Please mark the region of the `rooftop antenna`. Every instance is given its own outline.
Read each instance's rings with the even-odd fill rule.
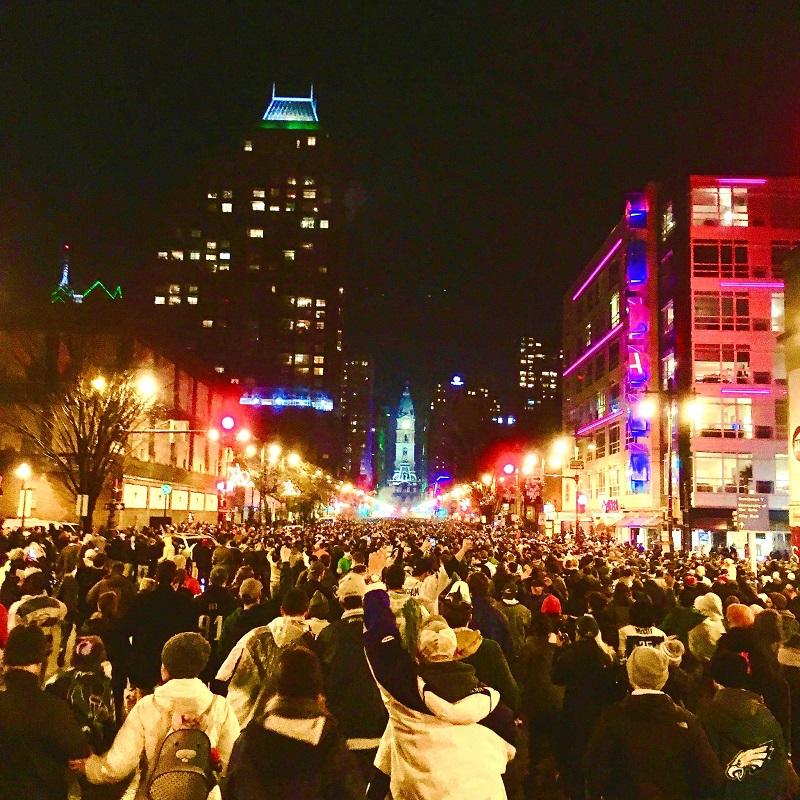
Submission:
[[[314,99],[314,85],[312,81],[311,85],[310,94],[310,100],[313,101]]]
[[[277,82],[273,81],[272,90],[272,99],[276,98],[275,97],[276,89],[276,83]]]

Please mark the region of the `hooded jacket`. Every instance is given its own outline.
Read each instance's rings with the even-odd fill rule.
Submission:
[[[701,709],[699,715],[710,742],[724,769],[726,781],[716,796],[721,800],[773,800],[782,796],[786,772],[787,752],[781,728],[758,696],[743,689],[722,688],[708,705]]]
[[[348,750],[334,720],[314,699],[276,697],[268,703],[262,720],[250,722],[235,746],[222,794],[224,800],[329,800],[356,800],[365,796],[360,772]]]
[[[133,773],[144,753],[148,772],[152,769],[163,741],[170,731],[189,726],[198,726],[207,733],[213,747],[217,748],[224,771],[240,730],[236,717],[225,698],[215,695],[197,678],[187,679],[173,679],[155,689],[153,694],[143,698],[134,707],[117,734],[109,751],[103,756],[92,755],[86,762],[86,775],[91,782],[97,784],[118,782]]]
[[[283,650],[298,646],[313,647],[314,638],[305,619],[285,616],[274,620],[267,625],[254,629],[239,640],[218,672],[217,680],[230,680],[227,698],[242,728],[254,717],[262,715],[268,699],[275,693],[278,659]]]
[[[697,718],[675,705],[669,697],[661,692],[628,695],[622,702],[613,705],[602,716],[593,735],[587,754],[586,775],[591,800],[601,797],[607,800],[689,800],[693,798],[706,798],[723,779],[720,765]]]
[[[709,661],[715,652],[718,641],[725,632],[721,599],[715,593],[708,593],[697,598],[694,604],[695,609],[706,618],[688,632],[689,651],[701,662]]]
[[[499,695],[493,688],[479,687],[461,699],[451,703],[434,693],[424,679],[418,676],[415,662],[403,647],[387,595],[383,590],[368,591],[364,598],[365,626],[364,642],[367,658],[389,714],[389,722],[374,763],[384,773],[390,775],[392,796],[406,800],[462,800],[467,797],[485,800],[506,800],[502,777],[507,763],[515,755],[515,730],[511,711],[500,702]]]

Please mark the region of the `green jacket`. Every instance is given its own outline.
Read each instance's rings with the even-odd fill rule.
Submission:
[[[500,646],[493,640],[484,637],[480,646],[474,654],[463,659],[465,663],[470,664],[475,668],[477,678],[484,684],[497,690],[500,694],[501,699],[515,714],[519,711],[520,699],[520,692],[519,687],[510,670],[509,666]]]
[[[659,627],[668,636],[675,636],[683,643],[688,652],[689,645],[688,638],[689,632],[706,618],[693,608],[678,606],[667,615]]]

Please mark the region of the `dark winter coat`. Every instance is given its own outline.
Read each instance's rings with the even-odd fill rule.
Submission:
[[[178,633],[195,630],[197,625],[191,603],[177,593],[169,586],[158,585],[155,589],[138,595],[125,622],[126,633],[132,638],[132,651],[129,676],[133,685],[138,688],[151,689],[160,682],[161,652],[167,640]]]
[[[790,740],[792,760],[796,769],[800,764],[800,648],[790,647],[783,645],[780,649],[778,655],[782,676],[786,681],[789,688],[791,716],[790,723],[791,736]]]
[[[361,774],[334,720],[315,701],[281,698],[274,698],[263,721],[251,721],[237,741],[229,762],[227,776],[222,788],[222,800],[355,800],[365,795]]]
[[[388,722],[388,715],[376,684],[368,665],[363,645],[363,609],[344,612],[342,619],[333,622],[320,632],[314,644],[322,666],[325,683],[325,694],[328,707],[338,724],[343,736],[348,739],[361,739],[363,745],[370,741],[370,747],[359,748],[366,749],[376,748]]]
[[[0,797],[30,800],[65,800],[67,796],[66,771],[70,760],[88,757],[90,751],[88,743],[67,704],[57,697],[40,689],[37,676],[24,670],[11,670],[5,674],[3,690],[0,695]]]
[[[787,769],[787,752],[781,728],[757,695],[742,689],[724,688],[719,691],[711,702],[700,709],[699,716],[709,740],[725,771],[725,783],[716,795],[719,800],[781,800]]]
[[[704,616],[693,608],[684,606],[676,606],[664,619],[659,627],[663,632],[669,636],[675,636],[681,641],[688,652],[689,645],[688,636],[690,631],[704,620]]]
[[[629,696],[609,708],[600,719],[587,752],[586,771],[589,800],[602,797],[606,800],[691,800],[708,797],[723,780],[722,769],[702,727],[696,717],[675,705],[666,694],[647,694]]]
[[[122,620],[118,618],[103,617],[98,613],[93,615],[82,624],[80,634],[85,636],[94,635],[99,636],[103,642],[108,660],[112,667],[112,685],[120,685],[124,688],[127,682],[132,656],[131,645]]]
[[[274,611],[266,604],[259,603],[247,609],[241,608],[235,609],[224,621],[221,639],[220,639],[217,658],[221,662],[226,658],[236,644],[243,636],[256,628],[266,625],[273,621],[279,613]]]
[[[473,654],[463,659],[464,662],[473,666],[477,677],[480,682],[495,689],[499,692],[501,700],[515,713],[519,710],[520,702],[520,688],[511,671],[505,656],[498,643],[489,638],[484,637],[477,651]]]
[[[507,620],[490,602],[487,597],[473,596],[473,612],[469,627],[480,632],[485,637],[493,640],[498,643],[507,659],[513,657],[512,641]]]
[[[531,716],[545,712],[560,709],[563,703],[564,688],[552,683],[552,666],[558,648],[555,644],[535,637],[528,637],[521,660],[521,679],[523,686],[522,708]]]

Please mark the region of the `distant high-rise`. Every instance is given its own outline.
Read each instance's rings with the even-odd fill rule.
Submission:
[[[518,388],[523,399],[521,412],[532,412],[546,404],[560,405],[561,367],[561,350],[547,348],[539,341],[532,337],[523,337],[520,343],[519,356]]]
[[[244,138],[237,149],[213,160],[191,186],[177,196],[167,217],[152,265],[155,277],[145,301],[163,329],[191,348],[220,374],[246,386],[324,392],[334,397],[338,389],[341,366],[341,272],[344,217],[332,143],[320,122],[313,90],[305,97],[278,97],[273,86],[272,98],[261,122]]]
[[[405,493],[414,492],[418,486],[418,481],[416,473],[415,435],[416,429],[416,420],[413,403],[407,383],[397,413],[396,426],[395,465],[391,482],[397,493]]]
[[[373,414],[374,370],[372,362],[366,359],[351,359],[344,362],[342,372],[341,387],[339,397],[339,407],[345,432],[345,439],[343,451],[342,468],[344,474],[354,479],[361,478],[371,485],[374,481],[373,458],[373,438],[372,431],[374,424]]]

